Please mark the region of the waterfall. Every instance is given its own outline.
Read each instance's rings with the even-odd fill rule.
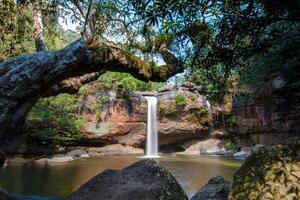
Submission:
[[[211,106],[210,102],[206,99],[206,101],[205,99],[208,111],[209,119],[212,120],[212,113]]]
[[[147,123],[147,129],[146,148],[146,153],[145,157],[159,157],[158,154],[158,147],[157,120],[157,97],[151,96],[147,96],[145,97],[146,99],[148,104]]]

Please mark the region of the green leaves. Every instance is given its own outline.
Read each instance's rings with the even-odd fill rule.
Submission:
[[[105,89],[112,90],[117,91],[115,90],[123,89],[127,91],[149,91],[160,88],[160,87],[164,86],[164,83],[160,83],[150,82],[147,83],[139,80],[127,73],[113,72],[108,72],[104,74],[99,78],[100,83],[102,84]]]
[[[182,94],[178,94],[175,98],[176,106],[180,108],[184,108],[186,106],[187,102],[187,101],[184,95]]]
[[[50,144],[59,144],[70,145],[75,143],[79,141],[82,136],[81,132],[81,128],[85,121],[83,118],[75,114],[78,109],[80,105],[78,100],[76,96],[65,94],[60,94],[59,96],[41,99],[32,109],[27,118],[26,125],[26,130],[28,134],[28,141],[35,143],[41,143],[46,142]]]

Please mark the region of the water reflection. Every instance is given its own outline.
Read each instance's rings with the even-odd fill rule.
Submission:
[[[77,189],[88,180],[106,169],[121,169],[141,159],[135,156],[113,156],[109,157],[104,157],[92,158],[81,160],[77,160],[73,163],[44,165],[31,163],[23,164],[11,163],[0,170],[0,186],[11,192],[33,195],[60,196],[65,197]],[[175,156],[169,155],[163,155],[163,157],[158,159],[157,160],[172,173],[186,191],[190,197],[193,194],[213,176],[218,175],[224,176],[227,180],[231,180],[234,173],[237,170],[241,163],[240,161],[236,161],[228,158],[203,156],[191,156],[179,155]]]

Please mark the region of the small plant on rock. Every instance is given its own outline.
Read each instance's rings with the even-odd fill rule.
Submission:
[[[187,101],[184,95],[182,94],[178,94],[175,98],[177,108],[178,107],[184,108],[186,106],[187,102]]]
[[[235,152],[239,151],[241,148],[242,147],[238,144],[234,142],[229,140],[229,141],[226,142],[225,147],[226,150],[231,150]]]
[[[228,117],[227,122],[230,126],[238,125],[237,124],[237,119],[238,121],[237,116],[233,115],[232,115]]]

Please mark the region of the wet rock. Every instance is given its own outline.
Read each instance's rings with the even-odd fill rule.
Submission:
[[[161,88],[159,88],[158,93],[162,93],[172,91],[174,88],[175,87],[171,85],[167,85]]]
[[[211,178],[205,186],[198,190],[196,194],[190,199],[192,200],[227,200],[230,189],[230,182],[226,181],[222,176],[216,176],[212,178]]]
[[[56,155],[51,158],[48,158],[47,161],[49,163],[61,163],[70,162],[74,160],[75,159],[71,156],[61,155]]]
[[[87,149],[89,155],[92,156],[103,156],[120,155],[140,155],[144,154],[144,150],[139,148],[135,148],[130,146],[124,146],[120,144],[112,144],[114,145],[109,145],[102,147],[92,147]]]
[[[20,156],[15,156],[8,159],[9,164],[10,163],[25,163],[30,162],[34,159],[32,158],[24,158]]]
[[[256,145],[249,147],[248,151],[250,152],[254,152],[259,150],[261,148],[265,146],[266,145],[260,144],[256,144]]]
[[[300,138],[288,141],[284,144],[264,147],[253,153],[249,156],[241,167],[234,176],[233,181],[232,188],[229,195],[229,200],[241,200],[250,199],[263,200],[267,199],[274,200],[292,200],[300,199],[300,158]]]
[[[232,155],[234,157],[238,159],[245,159],[252,154],[252,153],[257,151],[261,148],[265,146],[265,145],[260,144],[256,144],[256,145],[249,147],[244,147],[243,146],[242,151],[237,152]]]
[[[40,164],[51,163],[49,164],[61,163],[65,163],[74,161],[74,158],[72,156],[68,156],[63,154],[61,155],[54,155],[53,157],[49,158],[41,158],[35,161],[36,162]]]
[[[230,132],[220,129],[214,129],[216,130],[212,130],[210,133],[210,136],[214,138],[223,139],[229,138],[230,134]]]
[[[93,178],[68,197],[65,200],[97,200],[101,199],[114,200],[159,200],[157,199],[166,200],[188,200],[187,196],[175,179],[165,168],[159,166],[158,163],[152,160],[146,159],[135,163],[122,170],[107,170]]]
[[[186,88],[190,90],[191,91],[195,91],[196,89],[196,85],[194,83],[186,82],[181,85],[182,88]]]
[[[248,155],[250,154],[245,151],[240,151],[235,153],[234,152],[233,157],[235,157],[240,159],[244,159],[248,156],[250,156]]]
[[[87,155],[87,152],[81,149],[77,149],[67,152],[66,156],[67,154],[67,156],[76,157],[81,157]]]
[[[225,147],[224,149],[225,143],[223,140],[215,139],[205,139],[207,140],[194,141],[186,143],[183,145],[180,146],[185,149],[185,151],[181,153],[188,154],[217,154],[221,152],[225,152]]]

